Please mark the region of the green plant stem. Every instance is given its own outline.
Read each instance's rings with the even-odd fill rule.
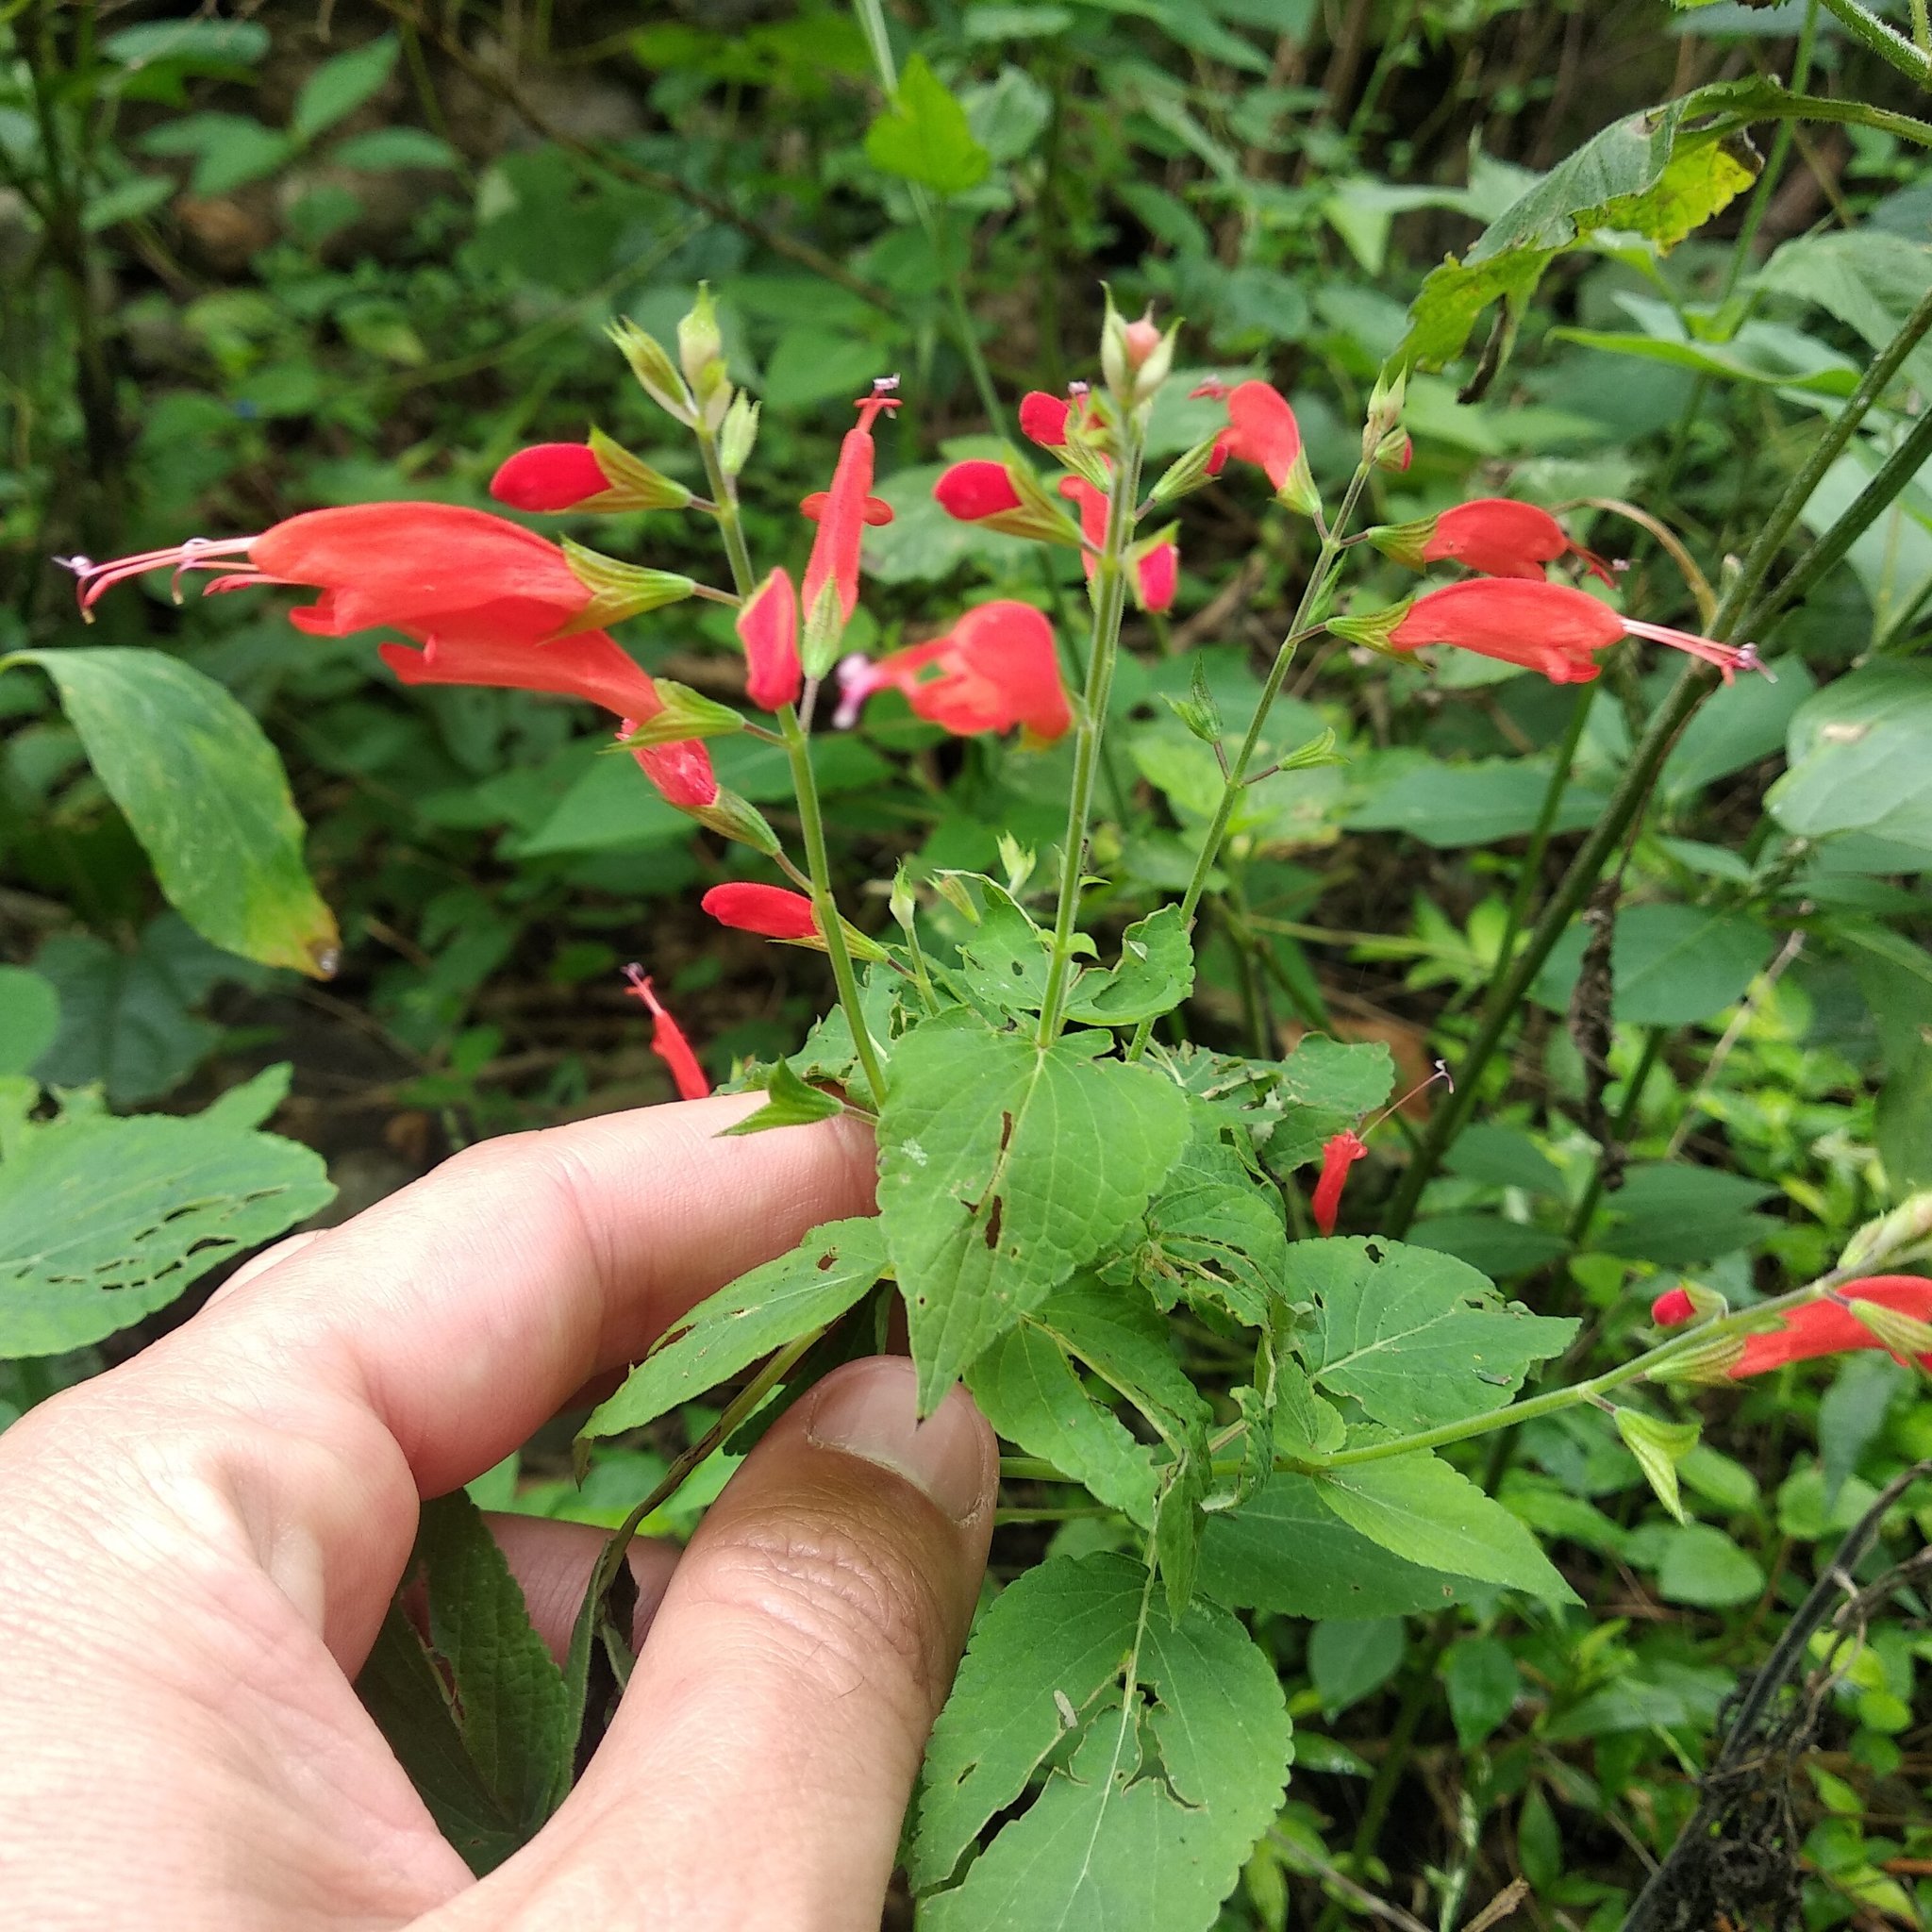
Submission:
[[[1331,569],[1344,545],[1344,536],[1369,475],[1371,465],[1365,460],[1355,470],[1334,522],[1324,529],[1320,549],[1240,747],[1227,767],[1222,794],[1200,848],[1181,906],[1183,925],[1190,933],[1208,877],[1217,860],[1235,805],[1247,781],[1247,774],[1267,722],[1319,599],[1325,593]],[[1137,1028],[1125,1056],[1129,1060],[1141,1058],[1151,1033],[1152,1021],[1143,1021]]]
[[[1760,225],[1781,176],[1793,140],[1794,123],[1780,122],[1734,243],[1720,303],[1729,300],[1750,258]],[[1808,0],[1794,54],[1790,86],[1794,92],[1802,93],[1809,80],[1815,47],[1820,0]]]
[[[1531,835],[1507,916],[1505,929],[1495,956],[1499,968],[1507,964],[1522,928],[1571,776],[1577,749],[1595,698],[1594,684],[1586,684],[1578,689],[1563,737],[1557,748],[1554,766]]]
[[[1823,0],[1825,7],[1862,45],[1922,87],[1932,87],[1932,57],[1855,0]]]
[[[808,739],[795,705],[787,704],[776,714],[795,791],[815,920],[824,941],[840,1000],[875,1109],[884,1106],[887,1085],[864,1016],[857,976],[831,886],[830,863]],[[741,598],[750,598],[758,579],[743,532],[735,479],[724,471],[714,433],[701,421],[695,432],[733,581]]]
[[[1603,868],[1651,795],[1654,781],[1685,723],[1719,681],[1715,670],[1693,659],[1655,713],[1606,809],[1580,845],[1518,958],[1506,963],[1486,1005],[1477,1035],[1457,1071],[1457,1087],[1432,1113],[1427,1129],[1388,1211],[1388,1233],[1398,1238],[1407,1229],[1427,1182],[1480,1100],[1480,1078],[1512,1024],[1522,996],[1580,908]],[[1925,293],[1817,442],[1757,533],[1714,617],[1710,634],[1722,641],[1731,638],[1818,485],[1917,343],[1932,329],[1932,291]],[[1837,525],[1819,541],[1831,542]]]
[[[1076,727],[1074,768],[1049,968],[1037,1041],[1042,1050],[1058,1036],[1069,988],[1087,836],[1126,595],[1126,550],[1134,528],[1145,425],[1130,417],[1111,481],[1106,534],[1091,585],[1093,620],[1081,711]]]

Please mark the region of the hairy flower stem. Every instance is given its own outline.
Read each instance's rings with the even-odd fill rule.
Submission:
[[[1145,425],[1129,418],[1111,480],[1107,528],[1092,582],[1093,621],[1081,712],[1076,725],[1074,769],[1048,975],[1036,1043],[1043,1050],[1059,1033],[1070,982],[1088,828],[1126,597],[1126,551],[1134,529]]]
[[[1576,915],[1600,874],[1652,794],[1655,780],[1684,724],[1719,682],[1710,666],[1690,662],[1650,722],[1604,812],[1583,841],[1517,958],[1502,962],[1475,1038],[1457,1071],[1455,1088],[1432,1113],[1425,1134],[1388,1209],[1386,1233],[1399,1238],[1412,1222],[1420,1197],[1445,1153],[1483,1098],[1481,1077],[1512,1024],[1525,991]],[[1910,352],[1932,327],[1932,291],[1923,296],[1816,444],[1765,521],[1719,607],[1709,635],[1729,642],[1821,480],[1844,449],[1858,425],[1889,386]],[[1820,545],[1833,542],[1838,524],[1819,539]]]
[[[1371,472],[1366,460],[1357,466],[1333,524],[1324,530],[1320,549],[1242,741],[1226,770],[1223,791],[1198,854],[1180,908],[1184,928],[1191,932],[1198,907],[1224,840],[1236,803],[1247,781],[1248,769],[1319,599],[1325,594],[1334,562],[1344,547],[1345,533]],[[1143,1053],[1154,1023],[1143,1020],[1137,1028],[1124,1058],[1137,1060]]]
[[[887,1084],[864,1018],[857,977],[830,882],[830,866],[808,733],[795,706],[787,704],[776,713],[795,791],[815,918],[825,945],[840,1000],[875,1109],[884,1106]],[[735,587],[741,598],[749,599],[757,588],[757,578],[744,536],[735,480],[724,469],[714,433],[701,422],[696,434]]]

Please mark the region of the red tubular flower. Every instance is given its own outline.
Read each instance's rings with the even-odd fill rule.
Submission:
[[[1052,448],[1065,446],[1072,406],[1070,400],[1041,391],[1029,391],[1023,397],[1019,407],[1018,419],[1022,433],[1038,445]]]
[[[1230,423],[1217,436],[1208,472],[1218,475],[1230,457],[1263,469],[1277,492],[1288,483],[1302,447],[1299,426],[1290,403],[1270,384],[1257,380],[1245,381],[1230,389],[1217,378],[1211,378],[1191,392],[1194,396],[1225,397]]]
[[[802,687],[802,670],[797,642],[798,627],[797,600],[790,575],[782,569],[774,569],[739,612],[736,628],[747,657],[747,697],[761,708],[773,711],[796,701]]]
[[[731,882],[712,888],[701,899],[702,909],[727,927],[748,931],[774,940],[815,941],[820,936],[811,902],[806,895],[785,889],[753,882]]]
[[[592,598],[558,546],[508,520],[467,508],[423,502],[364,504],[301,513],[252,537],[201,540],[98,565],[80,558],[67,560],[80,579],[80,604],[85,612],[115,583],[152,569],[221,572],[210,591],[226,591],[255,584],[313,586],[321,591],[315,603],[289,613],[294,627],[313,635],[336,636],[384,625],[424,641],[433,635],[447,643],[475,640],[534,645],[580,617]]]
[[[969,459],[951,464],[933,486],[933,497],[951,517],[969,523],[1023,509],[1024,506],[1004,463],[991,459]]]
[[[1543,580],[1549,563],[1574,553],[1590,572],[1610,586],[1616,577],[1605,560],[1575,543],[1556,518],[1536,506],[1508,499],[1486,498],[1465,503],[1441,514],[1425,526],[1413,526],[1417,541],[1412,547],[1381,546],[1414,567],[1440,561],[1457,562],[1471,570],[1496,577]]]
[[[468,685],[553,692],[581,698],[623,717],[651,718],[663,708],[652,679],[607,632],[591,630],[540,645],[481,638],[429,637],[421,651],[391,642],[378,647],[382,658],[405,685]]]
[[[1856,1313],[1856,1305],[1862,1300],[1923,1323],[1932,1320],[1932,1280],[1915,1276],[1893,1275],[1864,1278],[1846,1283],[1828,1297],[1803,1306],[1783,1316],[1779,1329],[1747,1336],[1740,1357],[1727,1373],[1735,1379],[1759,1374],[1794,1361],[1888,1345]],[[1932,1354],[1920,1358],[1923,1365],[1932,1369]]]
[[[1695,1307],[1688,1291],[1680,1285],[1658,1295],[1652,1304],[1651,1320],[1657,1325],[1666,1327],[1677,1326],[1690,1321],[1695,1313]]]
[[[625,968],[630,992],[643,1003],[654,1018],[652,1048],[669,1069],[680,1097],[689,1100],[707,1098],[713,1088],[682,1029],[656,995],[650,979],[636,963]]]
[[[808,622],[824,586],[834,586],[842,622],[849,622],[857,604],[861,544],[864,526],[890,525],[894,515],[890,506],[870,494],[875,462],[872,426],[880,411],[899,407],[889,389],[897,378],[883,378],[871,395],[857,402],[860,422],[844,436],[830,490],[808,496],[801,504],[802,512],[819,524],[801,594]]]
[[[517,452],[501,465],[490,484],[491,496],[513,508],[530,512],[563,511],[607,491],[612,485],[588,443],[557,442],[532,446]]]
[[[1324,1146],[1322,1172],[1311,1195],[1311,1213],[1318,1228],[1324,1237],[1333,1235],[1344,1189],[1352,1164],[1365,1157],[1368,1151],[1362,1140],[1352,1130],[1343,1130],[1329,1138]]]
[[[1137,603],[1141,609],[1159,614],[1171,608],[1177,586],[1178,552],[1175,543],[1167,541],[1141,551],[1132,580]],[[1059,480],[1059,493],[1077,504],[1082,532],[1089,545],[1100,546],[1106,540],[1108,507],[1108,495],[1082,476],[1068,474]],[[1083,563],[1090,581],[1095,574],[1097,560],[1091,548],[1083,551]]]
[[[1719,667],[1728,684],[1738,669],[1761,670],[1754,645],[1732,646],[1693,634],[1624,617],[1595,597],[1568,585],[1501,577],[1462,581],[1425,593],[1407,606],[1391,625],[1374,618],[1334,625],[1340,633],[1402,652],[1431,644],[1447,644],[1538,671],[1557,684],[1588,682],[1599,675],[1594,654],[1626,635],[1644,638],[1685,651]]]
[[[960,736],[1022,727],[1025,743],[1054,742],[1072,726],[1072,715],[1061,678],[1051,624],[1035,607],[1010,600],[996,600],[968,610],[950,635],[902,650],[875,663],[855,657],[841,667],[841,701],[837,722],[849,725],[873,691],[889,687],[900,690],[916,714]]]

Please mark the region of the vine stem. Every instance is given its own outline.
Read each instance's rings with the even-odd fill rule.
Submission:
[[[1323,530],[1320,550],[1239,749],[1227,766],[1223,790],[1195,862],[1180,907],[1184,929],[1191,932],[1198,907],[1226,835],[1236,802],[1247,781],[1248,768],[1319,599],[1324,594],[1334,562],[1344,547],[1343,537],[1370,475],[1371,463],[1366,459],[1357,464],[1333,524]],[[1124,1058],[1132,1061],[1142,1057],[1154,1022],[1142,1021],[1137,1027]]]
[[[1823,0],[1825,7],[1854,37],[1881,58],[1923,87],[1932,86],[1932,56],[1855,0]]]
[[[1602,869],[1645,805],[1657,774],[1683,726],[1718,682],[1712,668],[1692,660],[1651,720],[1605,810],[1578,849],[1517,958],[1505,962],[1485,1007],[1479,1030],[1457,1073],[1455,1089],[1436,1109],[1388,1211],[1388,1234],[1400,1239],[1412,1221],[1424,1189],[1479,1102],[1481,1076],[1512,1024],[1522,996],[1580,908]],[[1743,612],[1752,608],[1764,580],[1816,488],[1913,349],[1932,326],[1932,291],[1918,303],[1818,441],[1774,508],[1724,593],[1710,628],[1715,639],[1728,641]],[[1837,525],[1818,541],[1832,542]]]
[[[1144,439],[1144,423],[1130,411],[1121,452],[1111,480],[1105,541],[1095,564],[1092,591],[1093,624],[1080,716],[1076,727],[1074,760],[1047,982],[1036,1041],[1042,1051],[1058,1036],[1068,992],[1088,830],[1126,595],[1126,549],[1134,528]]]
[[[884,1108],[887,1083],[865,1020],[857,977],[830,882],[830,864],[808,734],[795,705],[788,704],[776,712],[796,796],[815,921],[824,941],[838,994],[853,1038],[855,1052],[869,1086],[874,1108]],[[724,468],[714,433],[701,419],[695,431],[733,580],[740,598],[750,599],[758,580],[743,532],[736,482]]]

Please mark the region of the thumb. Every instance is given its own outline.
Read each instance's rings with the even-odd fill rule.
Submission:
[[[540,1839],[468,1896],[485,1924],[560,1887],[579,1923],[701,1928],[731,1924],[875,1929],[925,1739],[956,1669],[984,1571],[998,1480],[997,1441],[964,1390],[956,1388],[931,1418],[917,1424],[913,1364],[896,1357],[848,1363],[824,1379],[771,1429],[713,1506],[676,1569],[608,1736],[581,1783]]]

